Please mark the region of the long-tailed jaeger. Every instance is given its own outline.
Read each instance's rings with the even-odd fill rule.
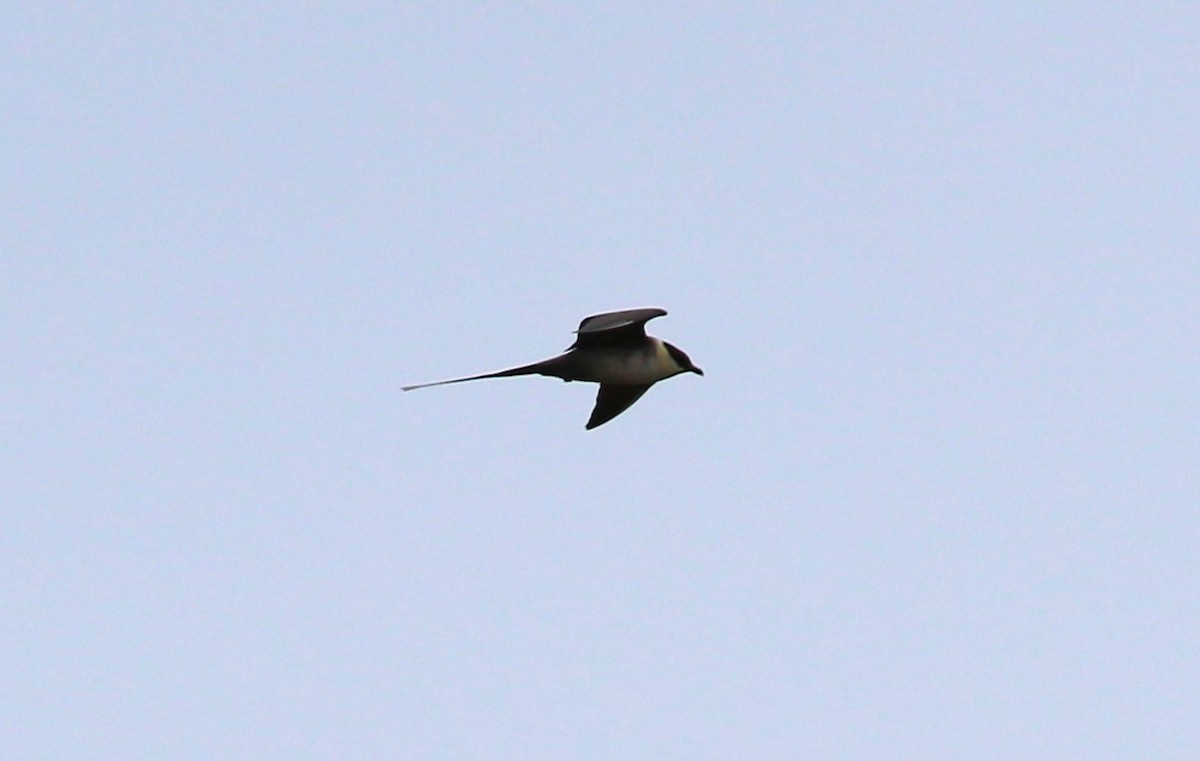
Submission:
[[[656,382],[687,372],[703,375],[703,371],[694,365],[686,353],[671,344],[645,334],[645,324],[651,319],[666,315],[662,308],[640,308],[593,315],[583,319],[578,328],[575,342],[561,355],[532,364],[491,373],[403,387],[404,392],[426,387],[483,379],[527,375],[544,375],[568,381],[594,382],[600,384],[595,406],[585,428],[590,430],[612,419],[630,407]]]

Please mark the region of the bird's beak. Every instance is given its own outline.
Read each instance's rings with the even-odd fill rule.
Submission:
[[[691,369],[691,371],[698,375],[703,376],[704,376],[704,374],[703,370],[697,367],[693,366]]]

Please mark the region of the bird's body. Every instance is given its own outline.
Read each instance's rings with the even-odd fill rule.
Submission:
[[[642,345],[602,347],[587,349],[573,349],[562,355],[532,366],[546,365],[552,372],[542,373],[567,380],[625,385],[648,385],[686,371],[672,358],[663,341],[653,337],[646,337]]]
[[[586,427],[591,429],[608,421],[628,408],[656,382],[686,372],[703,373],[682,351],[670,344],[645,334],[644,323],[667,312],[654,307],[606,313],[585,318],[577,331],[577,340],[564,354],[537,363],[486,374],[403,387],[404,392],[420,388],[483,379],[537,374],[572,381],[601,383],[595,407]]]

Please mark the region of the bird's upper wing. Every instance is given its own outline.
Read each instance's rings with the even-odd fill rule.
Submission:
[[[589,420],[586,425],[586,429],[590,430],[612,419],[627,409],[649,390],[650,385],[640,385],[634,386],[601,384],[597,396],[596,403]]]
[[[654,318],[666,315],[667,311],[660,308],[640,308],[599,314],[588,317],[582,320],[577,331],[577,339],[571,348],[610,345],[626,343],[636,343],[645,338],[645,323]]]

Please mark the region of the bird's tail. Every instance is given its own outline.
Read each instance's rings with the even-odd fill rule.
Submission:
[[[562,378],[563,359],[566,355],[561,356],[524,366],[478,375],[413,385],[403,386],[402,390],[407,391],[434,386],[452,384],[483,379],[519,376],[526,375],[544,375]]]

